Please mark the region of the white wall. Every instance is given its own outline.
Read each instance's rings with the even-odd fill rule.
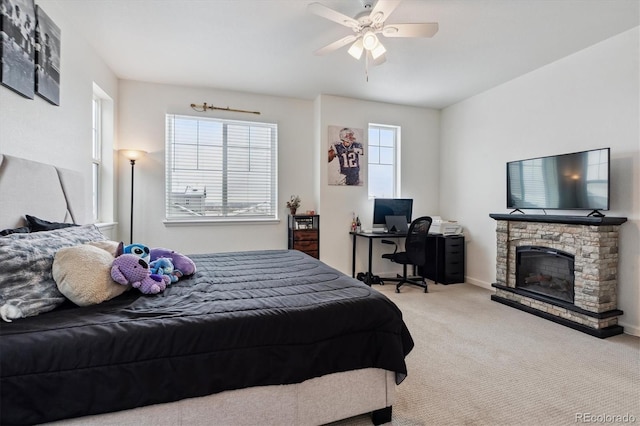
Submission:
[[[456,219],[464,225],[467,237],[467,281],[488,288],[495,279],[495,223],[488,214],[506,212],[505,163],[512,160],[605,147],[611,147],[611,209],[606,215],[628,217],[628,222],[621,226],[618,285],[619,308],[625,312],[620,321],[631,333],[640,335],[640,230],[640,183],[639,30],[631,30],[443,110],[442,115],[440,204],[443,216]]]
[[[365,182],[363,186],[338,186],[328,185],[327,167],[328,127],[332,125],[364,129],[365,139],[369,123],[401,126],[401,152],[402,172],[401,181],[402,197],[415,199],[413,217],[424,215],[435,215],[439,213],[439,125],[440,113],[435,110],[357,100],[335,96],[323,95],[316,100],[316,107],[320,112],[316,116],[316,126],[321,132],[315,136],[320,146],[320,179],[319,184],[321,224],[321,260],[347,274],[351,275],[352,243],[349,233],[353,211],[359,216],[364,227],[372,227],[373,200],[368,200],[367,184],[367,157],[362,158],[361,166]],[[390,262],[379,258],[382,252],[389,252],[389,246],[383,247],[376,241],[374,253],[373,272],[381,274],[398,269]],[[357,271],[367,271],[367,248],[365,240],[361,239],[358,246]]]

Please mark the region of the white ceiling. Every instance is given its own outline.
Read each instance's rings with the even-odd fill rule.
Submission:
[[[382,38],[387,50],[387,63],[369,70],[369,82],[365,78],[365,63],[352,58],[345,47],[326,56],[314,56],[313,51],[350,33],[350,29],[307,12],[310,0],[39,0],[43,8],[54,7],[83,35],[119,78],[171,84],[216,88],[314,100],[319,93],[424,107],[442,108],[557,60],[636,26],[640,25],[640,0],[404,0],[388,19],[387,23],[420,22],[439,22],[439,32],[431,39]],[[361,0],[316,0],[346,15],[354,16],[363,10]]]

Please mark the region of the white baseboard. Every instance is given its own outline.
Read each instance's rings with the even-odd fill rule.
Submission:
[[[635,336],[640,337],[640,328],[628,324],[622,321],[619,321],[619,325],[623,327],[624,327],[624,334],[627,334]]]
[[[465,276],[465,282],[476,286],[484,288],[489,290],[493,290],[493,288],[490,283],[472,278],[467,276],[466,278]]]

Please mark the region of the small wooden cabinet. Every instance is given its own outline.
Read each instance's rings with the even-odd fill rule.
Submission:
[[[319,215],[288,215],[288,248],[299,250],[308,254],[313,257],[319,259]]]

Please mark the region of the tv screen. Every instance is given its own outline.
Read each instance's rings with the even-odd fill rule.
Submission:
[[[407,223],[410,223],[412,219],[412,211],[413,199],[402,199],[396,198],[392,199],[384,198],[375,198],[374,201],[373,224],[374,227],[378,227],[386,225],[385,216],[402,215],[407,218]]]
[[[580,152],[508,162],[507,167],[507,207],[515,209],[526,209],[609,210],[610,148],[606,148]]]

